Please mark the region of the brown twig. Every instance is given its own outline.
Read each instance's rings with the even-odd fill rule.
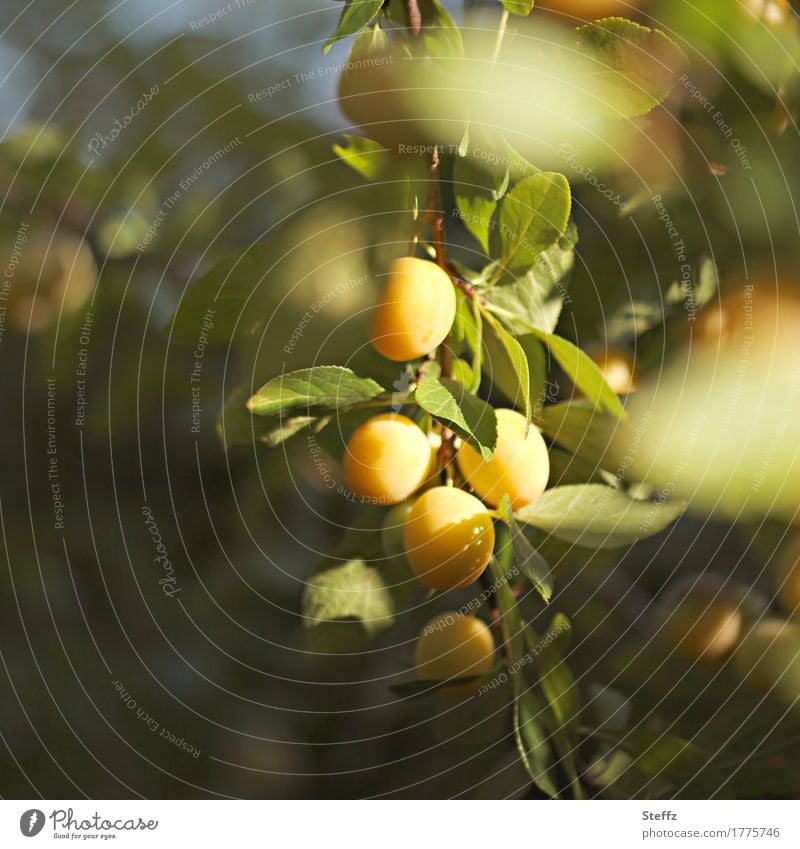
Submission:
[[[409,27],[413,35],[416,36],[420,33],[422,25],[422,18],[418,2],[418,0],[405,0],[406,13]]]
[[[452,273],[452,266],[447,257],[444,222],[438,172],[440,162],[438,146],[434,146],[430,168],[429,209],[431,217],[431,229],[436,263],[448,274],[454,285],[458,285],[458,277]],[[442,477],[444,484],[452,481],[451,465],[455,455],[455,433],[445,426],[442,431],[442,441],[437,457],[442,469]],[[446,337],[439,348],[439,360],[442,377],[448,378],[452,376],[452,353]]]

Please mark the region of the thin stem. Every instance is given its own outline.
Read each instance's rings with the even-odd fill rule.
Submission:
[[[509,11],[504,8],[499,24],[491,60],[492,64],[496,63],[501,49],[509,18]]]
[[[416,36],[420,34],[422,23],[422,19],[420,10],[418,0],[405,0],[406,13],[409,26],[413,35]]]

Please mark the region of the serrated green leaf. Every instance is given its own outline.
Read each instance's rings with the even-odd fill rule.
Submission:
[[[332,45],[339,40],[358,33],[374,19],[380,11],[384,0],[346,0],[337,28],[323,47],[323,53],[327,53]]]
[[[501,0],[503,7],[512,14],[523,17],[528,16],[534,8],[535,0]]]
[[[528,774],[537,787],[551,797],[558,797],[558,789],[552,778],[553,762],[553,754],[549,744],[549,735],[540,720],[541,710],[531,690],[519,693],[514,702],[514,720],[515,738],[523,763]]]
[[[553,356],[567,375],[593,405],[597,410],[607,412],[621,417],[624,413],[624,408],[619,398],[608,385],[598,365],[583,351],[563,337],[535,329],[530,331],[545,343]]]
[[[534,526],[569,542],[588,548],[612,548],[626,546],[663,530],[682,514],[685,505],[681,502],[650,502],[633,500],[619,490],[599,484],[580,484],[557,487],[548,490],[536,501],[515,512],[516,520]]]
[[[379,143],[367,138],[348,134],[343,134],[347,146],[336,144],[332,148],[342,161],[367,180],[372,181],[376,179],[386,172],[392,160],[390,152]]]
[[[417,386],[415,398],[420,407],[465,440],[487,460],[491,458],[497,437],[496,416],[493,408],[477,397],[467,392],[462,385],[451,379],[426,377]]]
[[[325,568],[310,577],[303,595],[302,607],[303,625],[309,639],[310,646],[316,651],[352,651],[394,624],[394,600],[378,569],[359,559]]]
[[[266,416],[298,409],[311,410],[338,411],[372,400],[386,391],[372,379],[357,376],[349,369],[338,366],[317,366],[312,368],[285,373],[270,380],[254,395],[247,402],[247,407],[252,414]]]
[[[571,206],[571,198],[569,184],[565,176],[554,172],[541,172],[523,179],[508,192],[499,204],[490,235],[490,243],[492,254],[506,271],[528,269],[534,265],[540,253],[558,241],[564,233],[568,224]]]
[[[532,412],[531,387],[531,374],[527,355],[520,342],[505,330],[500,323],[488,315],[487,325],[484,337],[485,360],[484,368],[492,381],[496,382],[502,392],[516,405],[521,407],[528,422],[531,422]]]
[[[461,221],[477,240],[484,252],[489,253],[489,235],[493,217],[499,200],[508,182],[508,170],[500,171],[494,168],[482,167],[471,157],[456,157],[453,178],[456,204]]]
[[[597,114],[619,117],[633,117],[646,114],[666,98],[676,83],[678,75],[687,62],[685,54],[667,35],[623,18],[604,18],[576,29],[578,51],[585,56],[582,69],[587,78],[586,92],[591,91],[594,110]]]
[[[497,508],[499,517],[508,527],[509,536],[512,549],[512,561],[513,567],[528,578],[546,603],[550,601],[553,591],[553,586],[549,564],[533,546],[515,520],[512,511],[511,501],[508,495],[504,495]]]
[[[575,798],[582,798],[582,793],[575,763],[575,753],[577,746],[577,731],[581,710],[581,699],[576,681],[560,650],[560,645],[568,644],[572,625],[564,614],[558,613],[553,618],[544,637],[540,637],[530,625],[526,625],[524,634],[526,646],[533,657],[539,676],[539,684],[552,713],[553,737],[561,759],[561,763],[569,777]]]
[[[523,623],[513,594],[508,584],[507,575],[511,569],[511,552],[507,547],[490,563],[497,590],[497,598],[501,614],[499,619],[511,675],[514,697],[514,723],[515,739],[522,763],[531,779],[539,789],[551,797],[558,797],[558,789],[553,776],[553,753],[549,743],[550,736],[547,732],[544,723],[545,711],[533,689],[526,687],[523,653]]]
[[[570,221],[564,234],[558,242],[539,254],[535,264],[522,275],[503,276],[498,283],[485,291],[485,300],[505,310],[504,320],[516,335],[526,332],[530,325],[550,333],[555,330],[566,296],[566,280],[573,267],[578,234],[574,223]]]
[[[577,684],[557,646],[563,641],[568,642],[572,624],[563,613],[557,613],[551,621],[545,636],[541,638],[530,625],[526,626],[525,641],[528,649],[534,657],[534,664],[539,672],[542,691],[553,711],[558,729],[570,734],[576,729],[581,709],[581,701]]]

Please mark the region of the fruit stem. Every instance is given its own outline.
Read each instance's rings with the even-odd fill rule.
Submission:
[[[415,36],[419,35],[422,24],[422,19],[420,10],[418,0],[405,0],[406,13],[409,26],[413,35]]]
[[[491,63],[495,64],[499,56],[509,17],[509,11],[504,8],[499,24],[496,38]]]

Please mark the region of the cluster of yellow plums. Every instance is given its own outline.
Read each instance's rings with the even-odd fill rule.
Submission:
[[[457,445],[456,466],[465,487],[437,485],[438,470],[436,436],[429,437],[413,420],[399,413],[381,413],[360,424],[348,441],[342,468],[347,489],[365,501],[393,507],[387,517],[386,528],[402,529],[401,549],[414,573],[429,589],[448,590],[469,586],[481,576],[492,556],[496,537],[490,508],[496,508],[506,493],[514,510],[537,499],[545,490],[550,472],[548,450],[539,430],[528,426],[525,417],[511,409],[497,409],[497,440],[491,459],[486,460],[467,443]],[[385,358],[403,362],[425,357],[446,341],[456,315],[456,295],[450,276],[432,261],[404,256],[391,264],[371,329],[371,343]],[[494,643],[489,629],[478,618],[448,613],[424,626],[417,645],[417,665],[422,678],[440,680],[484,674],[493,665]]]
[[[720,662],[729,656],[733,672],[749,689],[791,704],[800,699],[800,551],[800,536],[796,536],[779,558],[773,576],[777,601],[788,618],[772,614],[763,616],[763,606],[751,602],[746,588],[735,586],[719,578],[705,577],[689,582],[676,592],[668,594],[662,603],[663,616],[662,633],[679,654],[693,661]]]

